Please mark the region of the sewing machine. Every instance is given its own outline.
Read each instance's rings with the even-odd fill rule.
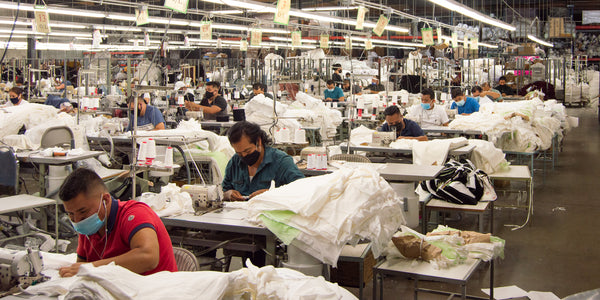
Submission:
[[[37,283],[46,281],[50,278],[41,274],[43,267],[43,261],[39,250],[35,250],[27,249],[26,251],[12,250],[13,249],[0,248],[0,291],[0,297],[20,290],[19,287],[24,288]]]
[[[222,207],[222,198],[219,192],[221,187],[217,185],[182,185],[182,191],[189,193],[192,199],[193,207],[196,215],[200,215],[208,212],[216,210]]]
[[[372,141],[371,145],[374,146],[389,146],[391,142],[395,141],[396,139],[396,134],[394,131],[388,132],[384,132],[375,131],[372,135]]]

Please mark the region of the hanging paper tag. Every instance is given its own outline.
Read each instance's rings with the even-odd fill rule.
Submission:
[[[222,47],[222,40],[223,39],[219,38],[217,40],[217,49],[221,49]]]
[[[98,48],[100,46],[101,40],[102,39],[101,36],[100,30],[96,29],[93,33],[93,46],[94,48]]]
[[[421,29],[422,37],[422,41],[423,45],[432,45],[434,44],[433,37],[433,32],[432,28],[423,28]]]
[[[211,40],[212,38],[212,28],[211,26],[212,22],[210,21],[205,21],[201,23],[200,30],[201,40]]]
[[[144,33],[144,46],[148,47],[150,44],[150,38],[148,33],[146,33],[148,32]]]
[[[437,34],[437,44],[441,44],[443,43],[442,36],[442,31],[441,27],[438,27],[436,32]]]
[[[463,40],[463,47],[464,49],[468,49],[470,48],[469,43],[469,41],[468,37],[465,36]]]
[[[365,42],[365,50],[369,50],[373,49],[372,39],[371,41],[371,39],[367,39]]]
[[[289,21],[289,13],[291,5],[291,0],[278,0],[275,14],[274,15],[274,22],[280,24],[284,25],[288,25]]]
[[[240,43],[240,51],[247,51],[248,47],[248,43],[246,39],[242,39]]]
[[[478,39],[476,36],[475,38],[471,38],[470,43],[470,49],[473,50],[478,50]]]
[[[76,50],[76,49],[73,42],[70,42],[69,45],[69,49],[73,51]]]
[[[188,4],[188,0],[165,0],[164,5],[166,7],[178,12],[185,14],[187,13]]]
[[[320,35],[320,48],[324,49],[328,49],[329,47],[329,35]]]
[[[302,42],[301,41],[301,31],[293,31],[291,34],[292,43],[292,47],[294,47],[301,46]]]
[[[254,29],[252,30],[251,31],[251,45],[254,46],[260,46],[260,45],[262,41],[262,31],[258,29]]]
[[[188,37],[186,35],[184,38],[184,47],[190,47],[190,42]]]
[[[358,30],[362,30],[366,13],[369,10],[366,8],[361,6],[358,8],[357,17],[357,23],[355,29]]]
[[[345,49],[350,51],[351,49],[352,51],[352,42],[350,37],[345,37]]]
[[[41,33],[50,33],[51,31],[49,24],[49,15],[47,11],[45,6],[36,6],[34,10],[35,22],[35,31]]]
[[[451,35],[452,39],[452,46],[453,48],[457,48],[458,46],[458,37],[457,33],[453,32]]]
[[[148,11],[147,7],[143,7],[142,9],[135,9],[135,11],[136,25],[139,26],[144,25],[149,23],[148,18]]]
[[[373,28],[373,32],[379,36],[381,36],[382,35],[385,28],[389,22],[389,19],[383,15],[380,15],[378,22],[376,24],[375,28]]]

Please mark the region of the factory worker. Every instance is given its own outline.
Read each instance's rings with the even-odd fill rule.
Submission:
[[[9,91],[9,101],[2,107],[7,107],[23,105],[28,103],[29,102],[23,99],[22,98],[23,91],[21,88],[17,87],[12,87]]]
[[[265,84],[259,83],[254,83],[252,86],[253,90],[251,96],[250,94],[249,100],[251,100],[257,95],[263,94],[266,98],[268,98],[273,99],[273,95],[270,93],[266,93],[267,86]]]
[[[351,73],[347,72],[346,74],[345,72],[345,80],[349,80],[350,82],[351,78]]]
[[[390,132],[395,130],[397,139],[415,139],[421,141],[427,141],[428,139],[424,132],[417,123],[411,120],[404,118],[400,112],[399,108],[396,105],[387,107],[384,111],[384,114],[386,122],[379,129],[379,131]]]
[[[72,84],[69,80],[65,80],[65,77],[63,76],[59,77],[61,78],[57,78],[58,86],[57,84],[56,88],[58,91],[62,91],[68,86],[72,86]]]
[[[473,96],[475,97],[479,97],[480,98],[485,97],[492,101],[502,102],[502,96],[500,92],[490,87],[489,83],[485,82],[486,83],[483,83],[481,87],[477,86],[473,87],[471,91]],[[479,103],[482,104],[480,99]]]
[[[429,88],[425,88],[422,92],[421,102],[420,105],[414,107],[411,115],[420,120],[421,127],[442,126],[448,126],[449,122],[449,119],[445,110],[442,106],[436,105],[435,100],[434,91]]]
[[[463,91],[459,88],[454,88],[451,93],[452,98],[454,101],[451,106],[451,109],[458,109],[458,114],[463,115],[469,115],[475,112],[479,111],[480,106],[476,99],[472,97],[468,97],[464,95]]]
[[[275,186],[279,187],[304,177],[295,164],[291,156],[277,149],[270,147],[272,142],[267,133],[260,128],[257,124],[244,121],[236,123],[229,131],[228,136],[230,142],[236,153],[230,160],[227,165],[222,185],[225,200],[234,201],[241,201],[246,200],[267,191],[271,185],[271,181],[275,181]]]
[[[365,89],[369,89],[371,93],[378,93],[385,90],[384,86],[381,84],[380,83],[380,78],[379,76],[375,76],[372,78],[372,82],[369,86],[365,87]]]
[[[207,83],[206,82],[205,93],[199,105],[198,104],[188,101],[185,102],[185,107],[190,110],[195,111],[203,110],[204,119],[209,120],[216,120],[216,116],[227,116],[227,101],[218,93],[221,85],[217,82],[212,81]]]
[[[340,87],[335,86],[335,82],[332,80],[328,80],[326,84],[327,88],[324,92],[324,101],[329,102],[343,102],[345,99],[343,91]]]
[[[499,79],[499,85],[495,87],[496,90],[500,92],[502,96],[513,95],[514,95],[514,90],[508,86],[506,84],[506,78],[505,76],[501,76]]]
[[[147,131],[154,130],[160,130],[165,129],[165,121],[162,114],[159,109],[146,103],[146,102],[142,97],[138,97],[138,108],[137,115],[138,113],[137,122],[138,130],[143,130]],[[130,115],[129,120],[129,124],[126,131],[131,131],[133,128],[134,116],[134,112],[135,98],[131,96],[127,98],[127,102],[129,107]]]
[[[185,102],[187,106],[187,102],[194,103],[195,101],[195,97],[192,92],[188,90],[186,84],[181,81],[179,81],[175,83],[175,85],[174,89],[177,94],[177,96],[182,95],[183,95]]]
[[[78,234],[77,257],[77,263],[59,269],[59,275],[63,277],[71,277],[78,273],[80,265],[86,263],[91,263],[96,266],[106,265],[112,262],[133,272],[143,275],[147,275],[163,271],[176,272],[177,268],[170,237],[161,220],[155,212],[145,203],[136,201],[120,201],[112,197],[102,180],[94,171],[84,168],[78,168],[67,177],[60,188],[59,195],[63,202],[64,209]]]
[[[362,89],[357,85],[352,85],[352,94],[355,95],[362,95]],[[342,88],[343,88],[343,92],[350,92],[350,80],[344,80]]]
[[[338,64],[334,65],[334,72],[331,79],[334,83],[337,87],[337,85],[341,85],[342,81],[342,70],[341,65],[336,65]]]

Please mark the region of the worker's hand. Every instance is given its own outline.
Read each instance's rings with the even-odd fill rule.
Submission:
[[[78,262],[66,267],[63,267],[59,269],[59,275],[62,277],[71,277],[77,274],[82,263]]]
[[[332,98],[326,98],[325,101],[332,101]]]
[[[267,189],[260,189],[262,190],[258,190],[252,193],[249,197],[251,199],[256,196],[265,192],[269,190]]]
[[[229,200],[230,201],[244,201],[246,200],[240,192],[236,190],[230,190],[226,192],[225,193],[225,199]]]

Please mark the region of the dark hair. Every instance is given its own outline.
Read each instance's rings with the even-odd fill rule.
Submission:
[[[132,95],[127,98],[127,104],[135,103],[134,102],[135,98],[136,97]],[[138,103],[142,103],[142,102],[147,104],[146,100],[142,97],[144,96],[138,96]]]
[[[24,81],[22,76],[20,76],[16,78],[15,83],[18,84],[24,84]]]
[[[12,92],[18,95],[18,96],[22,94],[23,93],[23,89],[18,87],[13,87],[8,91],[11,92]]]
[[[336,83],[334,81],[330,79],[331,80],[327,80],[326,84],[328,85],[332,85]]]
[[[88,195],[89,193],[98,191],[99,188],[104,192],[108,190],[103,181],[94,171],[83,167],[75,170],[65,179],[60,188],[59,192],[59,196],[62,201],[68,201],[76,197],[82,193]]]
[[[220,87],[220,83],[213,81],[211,81],[206,84],[208,86],[212,86],[219,89]]]
[[[384,111],[384,116],[389,116],[397,114],[400,114],[400,111],[398,107],[394,105],[387,107]]]
[[[471,93],[479,92],[481,93],[483,91],[481,87],[479,86],[475,86],[471,89]]]
[[[348,72],[344,75],[347,76],[352,74]]]
[[[261,83],[254,83],[252,86],[253,89],[257,90],[261,90],[265,91],[264,85]]]
[[[482,88],[484,86],[488,86],[489,88],[490,84],[487,82],[483,82],[482,84]]]
[[[262,130],[259,125],[250,122],[244,121],[240,121],[233,125],[230,129],[228,133],[228,138],[231,144],[236,143],[240,141],[243,135],[247,136],[250,142],[257,145],[258,139],[261,139],[263,146],[270,145],[272,141],[265,131]]]
[[[451,95],[452,99],[456,98],[456,97],[464,95],[462,90],[459,88],[453,88],[451,92]]]
[[[430,88],[426,88],[424,89],[423,89],[421,93],[424,97],[424,95],[429,95],[431,99],[435,99],[435,95],[433,90]]]
[[[498,81],[504,80],[505,82],[507,80],[505,76],[501,76]]]

